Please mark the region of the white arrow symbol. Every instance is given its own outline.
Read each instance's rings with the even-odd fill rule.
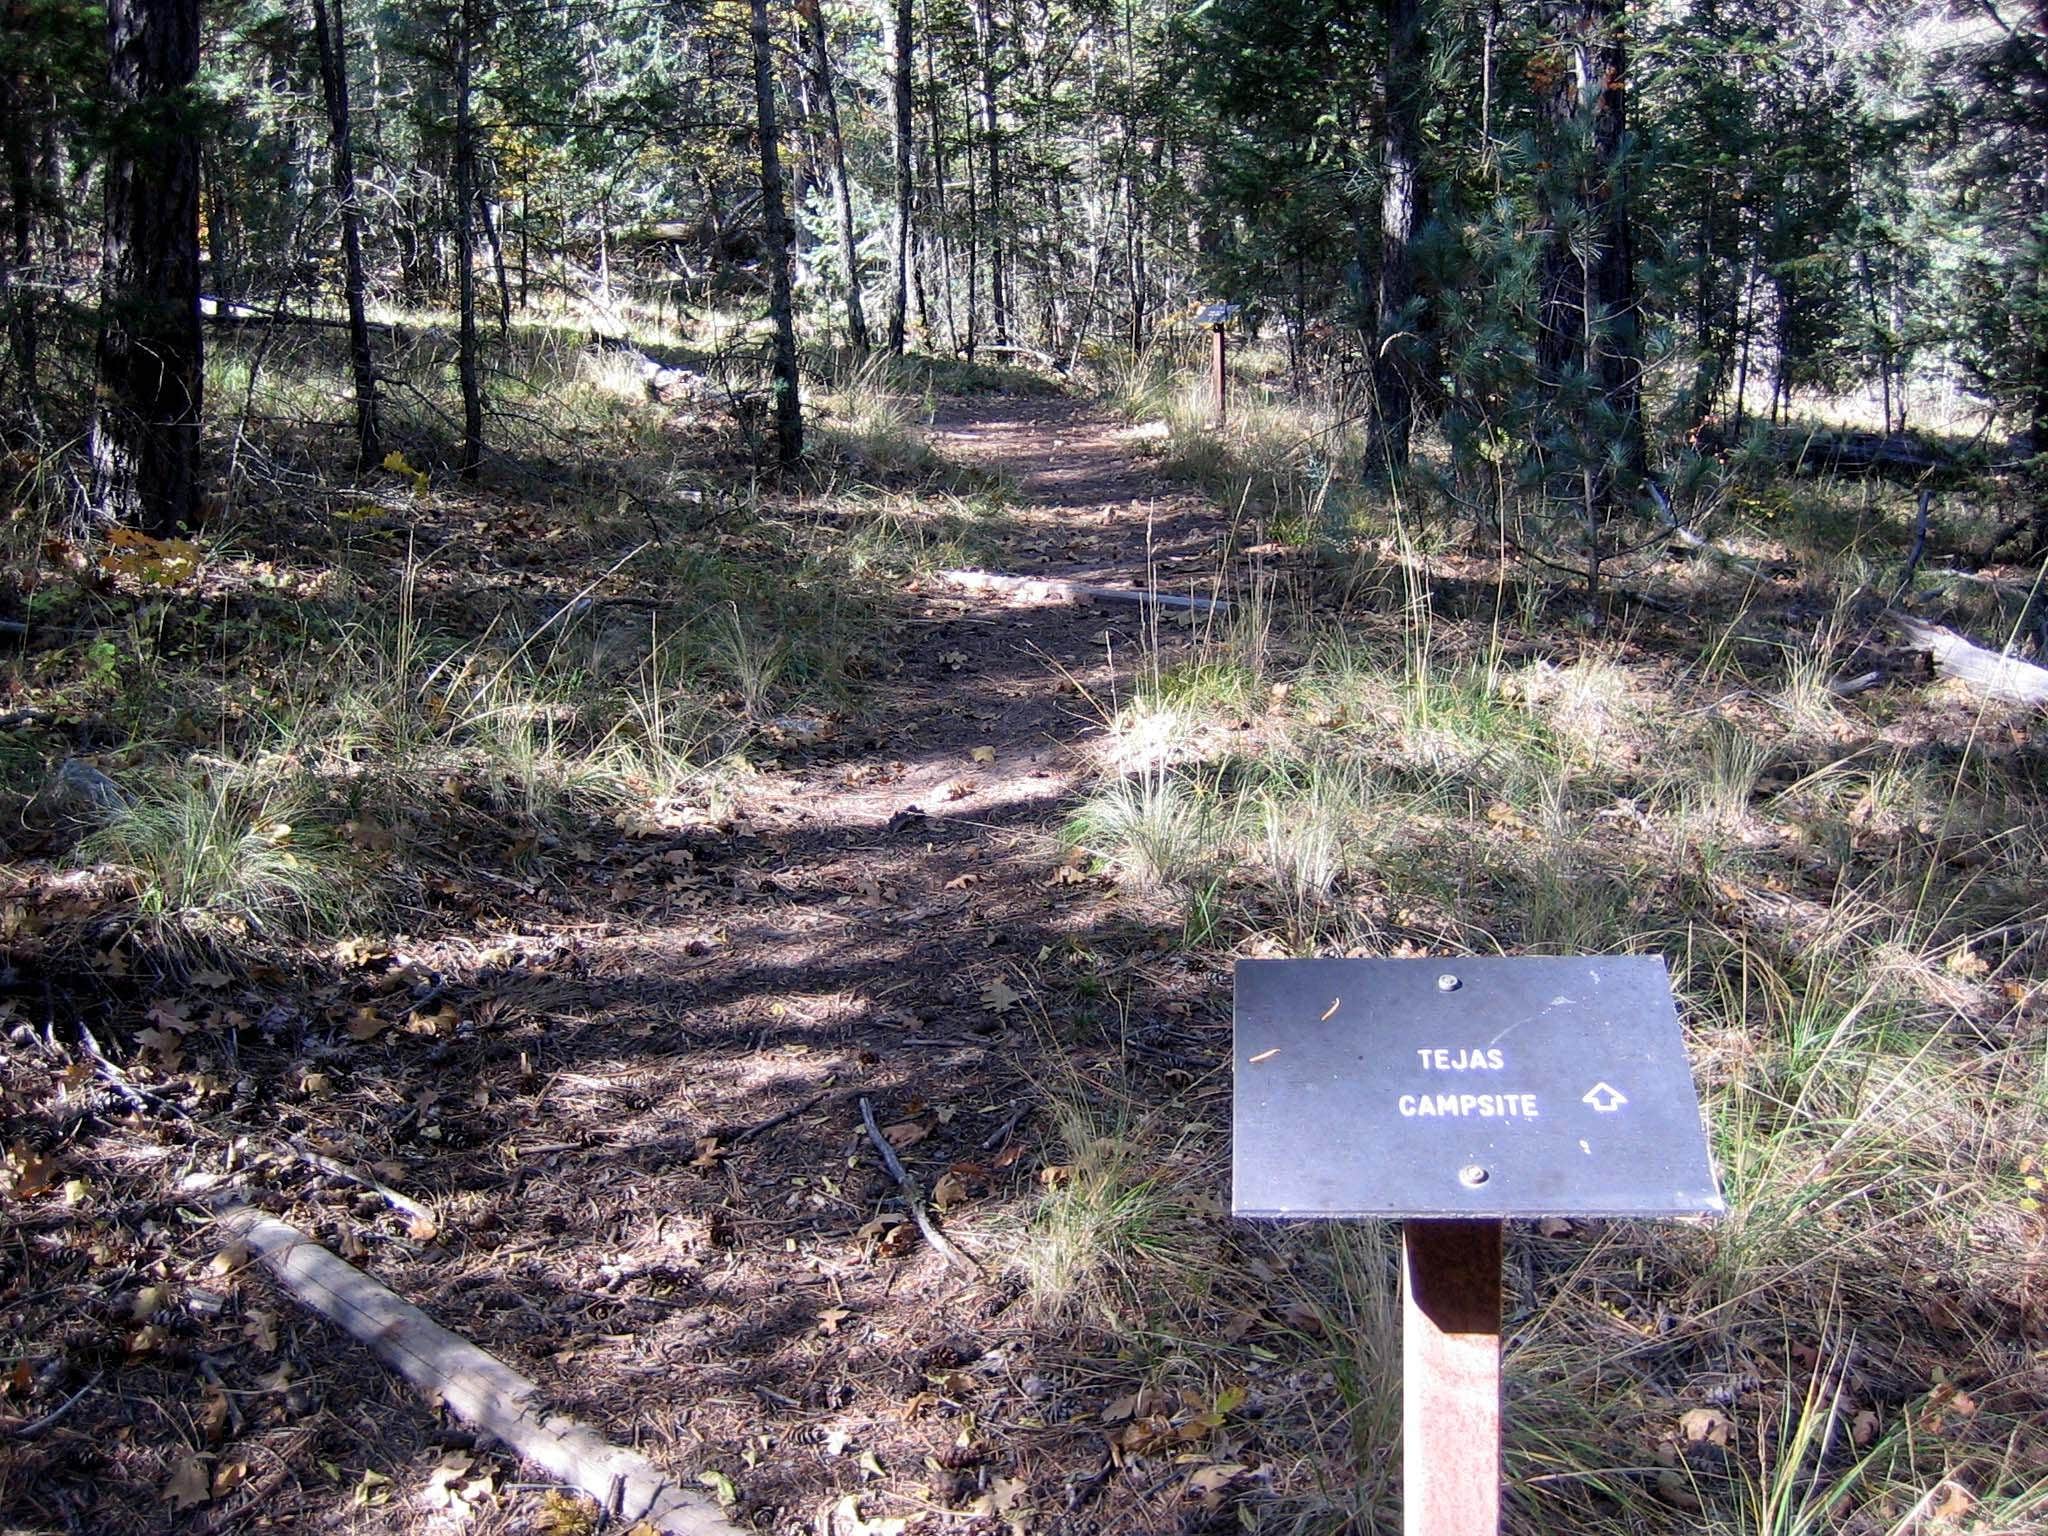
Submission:
[[[1603,1081],[1597,1084],[1583,1096],[1582,1102],[1589,1104],[1598,1112],[1613,1112],[1628,1101],[1625,1095]]]

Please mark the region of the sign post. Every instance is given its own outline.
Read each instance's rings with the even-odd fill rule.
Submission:
[[[1506,1218],[1553,1216],[1671,1217],[1712,1215],[1722,1210],[1665,968],[1657,957],[1598,956],[1428,960],[1243,961],[1236,967],[1233,1205],[1235,1215],[1289,1219],[1387,1217],[1402,1219],[1404,1526],[1407,1536],[1496,1536],[1500,1515],[1501,1225]]]
[[[1220,430],[1227,422],[1227,326],[1239,311],[1240,305],[1225,303],[1210,303],[1199,306],[1194,318],[1196,324],[1208,327],[1212,334],[1212,365],[1215,426]]]

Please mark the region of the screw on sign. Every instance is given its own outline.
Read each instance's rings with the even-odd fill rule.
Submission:
[[[1498,1531],[1500,1491],[1500,1273],[1504,1219],[1570,1216],[1702,1218],[1722,1211],[1664,962],[1656,957],[1601,956],[1431,960],[1243,961],[1235,969],[1233,1212],[1244,1217],[1402,1220],[1404,1524],[1408,1536],[1491,1536]]]

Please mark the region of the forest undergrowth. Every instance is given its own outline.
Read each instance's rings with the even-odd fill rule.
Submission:
[[[2048,1250],[2041,1209],[2048,1116],[2042,1097],[2044,762],[2032,714],[1887,667],[1880,689],[1842,688],[1891,651],[1881,613],[1911,537],[1913,489],[1730,464],[1696,511],[1724,556],[1663,549],[1626,567],[1607,622],[1590,632],[1575,584],[1489,549],[1423,472],[1397,500],[1352,473],[1366,446],[1342,397],[1311,408],[1255,394],[1218,433],[1207,380],[1151,361],[1113,374],[1109,391],[1159,461],[1230,501],[1259,532],[1233,611],[1200,620],[1187,647],[1154,643],[1123,694],[1106,700],[1098,788],[1070,815],[1065,833],[1195,954],[1238,956],[1650,953],[1669,961],[1729,1212],[1725,1220],[1660,1226],[1550,1219],[1511,1232],[1506,1329],[1511,1527],[1615,1532],[1658,1528],[1770,1533],[2036,1530],[2048,1511],[2040,1422]],[[1204,1263],[1153,1254],[1113,1202],[1136,1191],[1164,1206],[1221,1196],[1229,1148],[1205,1079],[1183,1111],[1148,1109],[1154,1157],[1130,1156],[1069,1193],[1110,1251],[1091,1275],[1170,1380],[1215,1371],[1217,1312],[1189,1327],[1192,1295],[1239,1319],[1285,1317],[1299,1338],[1324,1342],[1320,1378],[1288,1410],[1314,1423],[1314,1396],[1342,1402],[1274,1487],[1291,1489],[1301,1529],[1334,1508],[1355,1529],[1392,1529],[1398,1517],[1395,1238],[1384,1225],[1282,1228],[1255,1242],[1235,1233]],[[1907,604],[2001,641],[2013,636],[2039,571],[1919,571]],[[1997,495],[1974,485],[1943,494],[1952,548],[1973,549],[1997,523]]]
[[[1228,1212],[1228,965],[1242,956],[1636,952],[1669,960],[1730,1214],[1702,1225],[1545,1220],[1510,1234],[1507,1329],[1509,1529],[1757,1533],[2025,1532],[2048,1520],[2044,895],[2048,783],[2035,718],[1914,675],[1874,612],[1907,544],[1913,489],[1733,465],[1694,509],[1727,557],[1651,549],[1614,574],[1598,628],[1575,585],[1474,538],[1452,490],[1375,487],[1344,403],[1291,401],[1270,358],[1239,362],[1254,397],[1226,432],[1206,424],[1198,379],[1159,360],[1098,363],[1122,433],[1031,374],[924,361],[821,364],[812,460],[796,479],[763,474],[753,376],[721,369],[716,326],[691,350],[634,344],[703,383],[658,399],[627,351],[540,324],[514,335],[493,458],[474,487],[444,468],[446,345],[425,322],[400,356],[392,459],[350,477],[330,462],[346,422],[343,359],[249,340],[212,354],[221,504],[191,542],[93,542],[18,512],[4,558],[24,597],[0,739],[6,892],[5,1453],[0,1504],[28,1529],[235,1529],[267,1515],[306,1529],[596,1530],[600,1515],[422,1408],[209,1237],[206,1196],[241,1185],[714,1494],[737,1518],[774,1531],[1373,1531],[1399,1521],[1398,1299],[1391,1227],[1236,1224]],[[1122,562],[1124,578],[1168,580],[1150,523],[1117,510],[1194,483],[1214,499],[1179,552],[1228,612],[996,614],[933,592],[944,569]],[[985,1281],[957,1286],[911,1234],[862,1137],[851,1095],[871,1093]],[[1929,560],[1911,602],[1982,634],[2015,620],[2031,573]],[[948,420],[1058,465],[1079,441],[1104,479],[1048,512],[1001,462],[946,448]],[[1968,547],[2000,519],[1990,491],[1944,491],[1942,540]],[[1062,722],[1052,744],[1011,727],[1026,701]]]

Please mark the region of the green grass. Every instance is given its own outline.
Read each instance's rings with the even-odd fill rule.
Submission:
[[[360,916],[362,888],[349,851],[322,822],[317,800],[308,790],[236,764],[157,777],[136,786],[127,801],[79,843],[75,856],[81,864],[112,864],[133,882],[128,919],[153,944],[171,953],[209,952],[250,939],[324,938]]]
[[[1642,565],[1625,578],[1683,605],[1609,635],[1562,632],[1534,580],[1503,601],[1470,600],[1471,550],[1383,525],[1332,557],[1372,567],[1381,599],[1334,619],[1298,587],[1264,617],[1256,666],[1212,636],[1138,658],[1138,687],[1105,716],[1102,780],[1071,828],[1149,913],[1164,905],[1196,967],[1247,954],[1661,953],[1670,959],[1729,1215],[1701,1227],[1589,1223],[1513,1236],[1508,1359],[1510,1530],[1798,1536],[2044,1528],[2048,1489],[2026,1320],[2040,1309],[2048,1100],[2038,1083],[2048,970],[2038,869],[2048,850],[2048,789],[2031,720],[1904,685],[1843,699],[1828,686],[1866,636],[1856,594],[1881,581],[1911,499],[1826,482],[1729,497],[1718,533],[1750,560],[1790,561],[1800,579],[1779,586],[1726,564]],[[1214,1310],[1168,1346],[1267,1385],[1261,1445],[1271,1484],[1251,1505],[1259,1530],[1371,1530],[1398,1517],[1390,1438],[1398,1367],[1374,1343],[1390,1336],[1387,1229],[1277,1231],[1203,1277],[1212,1295],[1303,1296],[1328,1324],[1218,1345]],[[1171,420],[1172,381],[1136,370],[1120,382],[1125,410]],[[1162,1316],[1180,1270],[1161,1264],[1130,1279]]]

